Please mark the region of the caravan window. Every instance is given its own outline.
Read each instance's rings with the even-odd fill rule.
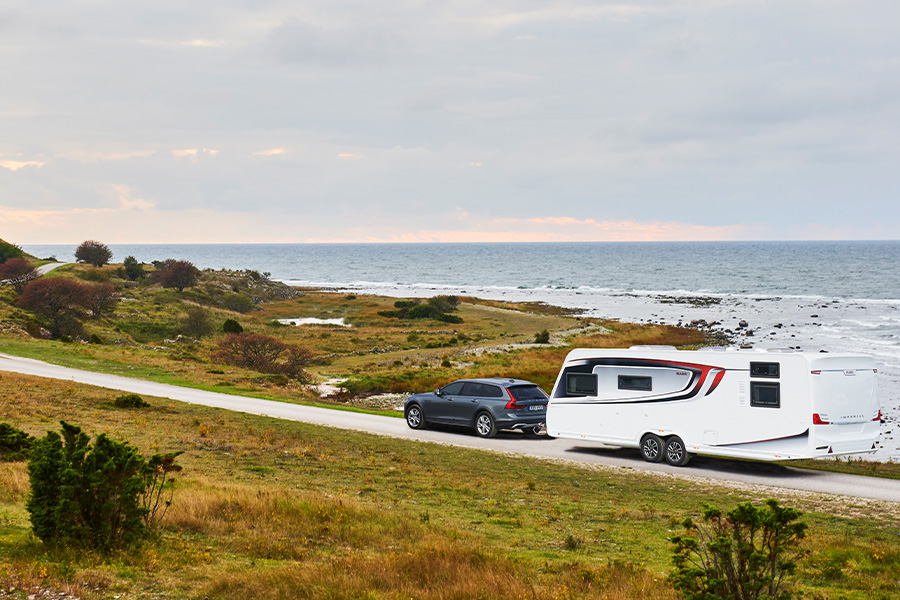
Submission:
[[[652,391],[652,378],[647,376],[640,376],[618,375],[618,389],[625,390]]]
[[[780,363],[756,362],[750,362],[750,371],[751,377],[779,378],[780,374]]]
[[[780,408],[780,384],[776,382],[750,382],[751,407],[761,407]]]
[[[597,376],[591,373],[568,373],[566,380],[566,392],[568,396],[597,396]]]

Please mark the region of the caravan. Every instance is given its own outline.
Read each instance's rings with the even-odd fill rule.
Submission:
[[[768,460],[815,458],[872,452],[876,447],[882,413],[875,392],[877,370],[873,359],[865,356],[794,352],[790,350],[743,350],[724,348],[681,351],[669,346],[638,346],[627,349],[575,349],[568,354],[557,379],[547,408],[546,429],[551,436],[640,449],[644,460],[682,466],[695,454]]]

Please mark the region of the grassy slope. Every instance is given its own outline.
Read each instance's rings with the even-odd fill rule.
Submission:
[[[728,508],[741,501],[765,499],[759,492],[620,469],[589,468],[310,426],[149,398],[152,408],[133,411],[112,408],[113,391],[4,373],[0,379],[0,413],[2,419],[37,435],[58,427],[59,418],[81,425],[92,436],[102,432],[134,442],[144,453],[182,450],[185,469],[158,541],[137,551],[108,558],[49,551],[30,536],[24,502],[28,487],[24,463],[0,464],[0,585],[7,587],[69,589],[82,598],[136,597],[233,598],[457,598],[675,598],[663,577],[670,567],[667,539],[683,516],[696,515],[704,501]],[[900,520],[896,507],[785,493],[782,503],[805,510],[810,532],[799,583],[814,598],[894,598],[900,557],[895,537]]]

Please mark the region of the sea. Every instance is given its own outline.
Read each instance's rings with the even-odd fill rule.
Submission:
[[[501,243],[427,244],[209,244],[109,245],[116,263],[131,255],[144,263],[171,258],[190,261],[199,268],[254,270],[292,285],[330,288],[348,293],[411,297],[453,294],[512,301],[541,302],[581,310],[584,316],[645,323],[687,324],[703,321],[732,336],[734,344],[763,349],[786,348],[811,352],[846,352],[872,355],[878,363],[878,392],[884,419],[879,447],[869,458],[884,461],[900,461],[900,241],[825,241],[817,242]],[[72,262],[76,245],[22,245],[24,250],[38,257]]]

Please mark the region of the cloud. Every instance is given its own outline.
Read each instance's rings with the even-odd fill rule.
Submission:
[[[0,167],[2,167],[14,171],[27,167],[35,167],[39,168],[45,165],[45,162],[35,161],[27,161],[5,160],[0,160]]]
[[[286,149],[282,148],[271,148],[273,149],[264,150],[251,153],[255,156],[273,156],[285,154]]]

